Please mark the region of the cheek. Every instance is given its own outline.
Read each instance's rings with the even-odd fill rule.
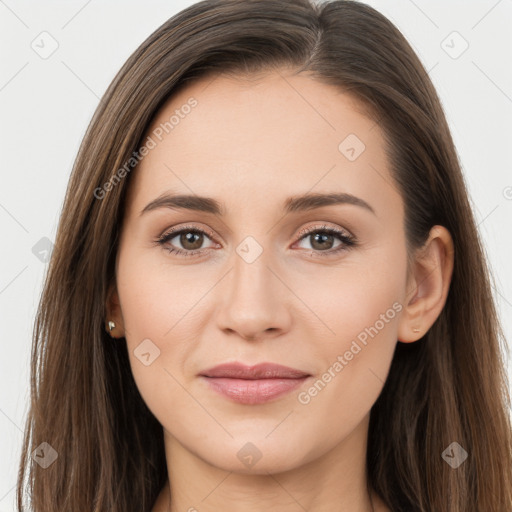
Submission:
[[[328,326],[321,342],[315,344],[315,359],[322,362],[317,379],[298,401],[315,411],[328,410],[339,426],[366,414],[378,397],[386,379],[397,342],[398,322],[404,305],[400,301],[405,285],[406,252],[389,246],[388,251],[382,250],[365,259],[365,264],[340,267],[334,278],[332,274],[316,280],[316,290],[331,290],[328,294],[309,295],[311,304],[324,324]],[[309,285],[304,281],[303,290]]]
[[[124,322],[130,342],[134,344],[145,338],[153,339],[167,350],[170,340],[177,338],[176,332],[183,333],[183,325],[190,322],[189,318],[194,315],[194,308],[201,300],[207,286],[198,276],[192,265],[188,266],[174,265],[166,260],[164,250],[159,248],[140,250],[128,248],[119,254],[117,281]]]
[[[370,337],[369,330],[372,334],[371,338],[379,336],[379,339],[393,338],[398,327],[399,314],[404,305],[400,303],[405,287],[405,278],[406,256],[405,251],[378,249],[369,254],[343,262],[336,268],[328,268],[303,277],[294,277],[294,291],[301,297],[307,298],[307,304],[322,324],[322,336],[326,342],[319,345],[330,353],[333,347],[337,350],[349,349],[352,340],[358,339],[363,343]]]
[[[165,404],[180,402],[184,389],[178,384],[183,381],[182,374],[198,339],[197,333],[198,325],[192,309],[204,293],[204,289],[198,281],[178,267],[171,269],[133,252],[126,251],[120,253],[117,278],[118,289],[125,329],[127,347],[133,376],[143,399],[156,417],[161,419],[165,411],[159,409]],[[184,395],[181,406],[186,409],[188,401]]]

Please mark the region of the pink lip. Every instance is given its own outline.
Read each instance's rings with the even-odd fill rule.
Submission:
[[[214,367],[199,374],[214,390],[239,403],[252,405],[264,403],[291,391],[301,385],[311,375],[303,371],[271,363],[262,363],[251,367],[238,363],[227,363]]]

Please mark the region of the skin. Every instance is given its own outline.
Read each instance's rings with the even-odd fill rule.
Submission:
[[[353,98],[304,74],[295,75],[282,68],[248,80],[227,75],[200,79],[171,98],[154,119],[148,135],[193,96],[199,103],[143,159],[131,177],[116,264],[116,279],[107,302],[108,318],[116,322],[112,337],[126,337],[132,372],[143,399],[163,427],[170,489],[164,486],[152,512],[279,510],[283,512],[343,510],[366,512],[373,510],[366,490],[365,461],[370,410],[383,388],[397,341],[408,343],[420,339],[435,321],[444,306],[453,269],[453,244],[448,230],[436,225],[423,249],[416,252],[409,268],[407,264],[403,201],[393,181],[385,154],[383,132]],[[305,371],[313,375],[297,390],[261,405],[238,404],[213,391],[196,374],[228,360],[246,363],[275,362]],[[299,392],[306,392],[349,348],[358,335],[377,321],[396,303],[401,309],[367,343],[306,405],[298,400]],[[375,213],[353,204],[335,204],[304,212],[282,213],[285,199],[308,192],[353,194],[367,202]],[[148,203],[167,192],[213,197],[223,205],[224,215],[164,207],[140,214]],[[179,256],[154,241],[171,228],[188,225],[212,232],[197,243],[176,236],[165,244],[187,252],[199,247],[199,256]],[[356,236],[358,244],[334,254],[342,242],[333,235],[323,246],[316,244],[314,234],[300,235],[301,228],[312,227],[322,232],[323,225]],[[337,148],[348,134],[356,134],[367,148],[352,162]],[[246,237],[251,235],[264,251],[250,264],[235,251]],[[146,367],[133,352],[148,337],[161,354]],[[262,456],[251,468],[242,463],[236,453],[250,441]],[[375,512],[390,510],[372,493]]]

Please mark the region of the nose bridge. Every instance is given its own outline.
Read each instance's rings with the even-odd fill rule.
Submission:
[[[270,264],[271,255],[269,250],[263,250],[263,247],[252,237],[248,237],[238,245],[233,256],[233,268],[230,285],[231,287],[229,295],[232,304],[236,304],[240,307],[256,305],[259,300],[266,304],[271,295],[271,290],[274,285],[271,281],[274,277],[268,267]],[[262,303],[257,306],[261,307]]]

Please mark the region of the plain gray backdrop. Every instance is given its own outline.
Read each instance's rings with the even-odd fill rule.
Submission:
[[[33,322],[69,176],[81,139],[101,96],[123,63],[145,38],[171,16],[194,2],[188,0],[116,1],[30,1],[0,0],[0,30],[2,64],[0,68],[1,148],[0,226],[2,243],[0,273],[1,352],[0,363],[0,512],[14,511],[15,484],[29,395],[29,363]],[[451,1],[401,0],[395,1],[373,0],[368,2],[393,21],[413,46],[427,69],[441,98],[459,154],[483,242],[495,280],[494,292],[507,339],[512,340],[512,245],[510,237],[512,230],[512,70],[512,0]],[[512,382],[512,364],[507,365]]]

